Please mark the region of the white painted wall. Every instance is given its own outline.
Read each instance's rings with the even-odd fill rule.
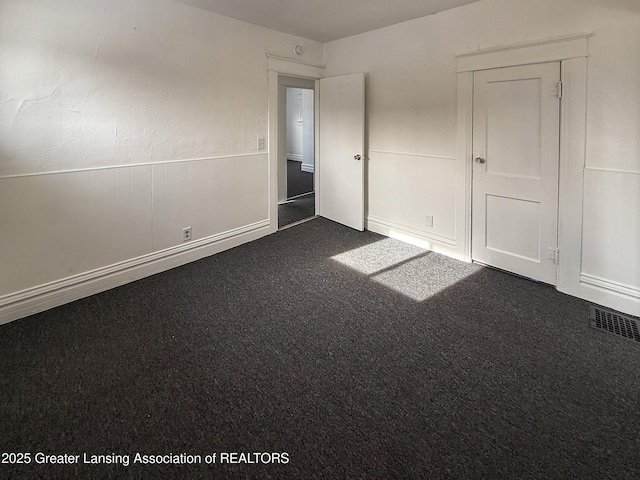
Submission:
[[[314,139],[314,93],[312,89],[307,89],[288,87],[286,104],[287,114],[287,151],[288,159],[293,160],[300,161],[303,171],[314,173],[314,167],[315,148]]]
[[[465,188],[464,177],[456,174],[463,159],[456,156],[457,121],[456,56],[488,48],[513,45],[590,32],[589,41],[585,169],[583,222],[580,278],[574,278],[581,296],[634,314],[640,314],[640,106],[640,4],[635,0],[484,0],[424,18],[325,44],[326,76],[358,72],[368,72],[367,112],[369,152],[368,169],[368,227],[421,241],[435,249],[464,258],[465,232],[459,226],[466,207],[455,193]],[[425,214],[434,215],[433,228],[424,224]]]
[[[459,218],[465,213],[456,193],[465,188],[456,172],[461,161],[456,152],[456,56],[486,48],[530,42],[577,33],[593,33],[589,41],[587,138],[584,177],[583,246],[579,264],[581,295],[640,314],[640,192],[640,3],[633,0],[485,0],[446,12],[324,45],[324,62],[321,44],[231,20],[169,0],[24,0],[0,4],[0,323],[163,269],[265,234],[269,223],[268,191],[277,189],[265,152],[256,150],[256,137],[272,138],[267,131],[267,53],[289,57],[297,42],[305,47],[304,61],[327,64],[326,76],[368,71],[368,224],[382,226],[456,256],[464,256]],[[181,227],[193,226],[193,244],[181,243]],[[424,226],[424,214],[434,215],[433,227]]]
[[[62,287],[68,300],[234,245],[269,232],[269,175],[267,150],[257,151],[257,137],[267,138],[267,53],[289,57],[296,43],[305,46],[304,60],[317,63],[322,60],[321,44],[258,27],[167,0],[24,0],[0,4],[0,323],[60,303],[51,292]],[[190,244],[182,244],[181,229],[191,225],[194,237]]]
[[[288,160],[294,160],[302,162],[303,156],[303,127],[302,104],[302,94],[303,90],[298,88],[287,87],[286,92],[286,104],[287,118],[286,122],[287,138],[287,156]]]

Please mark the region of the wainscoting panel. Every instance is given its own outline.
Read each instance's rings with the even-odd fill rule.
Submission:
[[[53,173],[0,177],[0,217],[2,221],[0,240],[0,323],[131,281],[257,238],[268,233],[268,166],[266,153],[237,156],[67,171]],[[192,227],[192,241],[183,242],[181,230],[185,227]]]
[[[266,155],[258,155],[243,157],[225,158],[218,160],[218,181],[213,211],[218,233],[235,229],[267,219],[269,214],[268,187],[268,164]]]
[[[457,160],[452,157],[445,157],[377,151],[369,151],[368,176],[369,181],[367,186],[368,206],[367,218],[370,229],[375,229],[377,225],[384,228],[404,231],[409,236],[414,236],[435,244],[440,244],[448,249],[456,246],[456,176]]]
[[[633,315],[640,315],[640,234],[640,172],[586,168],[585,172],[584,201],[583,254],[580,282],[589,299]]]

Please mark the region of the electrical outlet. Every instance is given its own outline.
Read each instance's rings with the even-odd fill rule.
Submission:
[[[258,150],[264,150],[265,148],[265,138],[263,137],[259,137],[257,140],[257,146]]]
[[[431,215],[426,215],[425,218],[425,225],[428,227],[433,227],[433,216]]]
[[[191,227],[186,227],[182,229],[182,233],[183,243],[192,239],[192,234]]]

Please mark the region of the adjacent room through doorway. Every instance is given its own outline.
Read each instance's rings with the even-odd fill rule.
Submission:
[[[315,192],[314,183],[315,161],[314,108],[314,90],[310,88],[302,88],[295,86],[285,86],[285,96],[286,128],[281,129],[286,133],[286,141],[283,158],[279,163],[278,174],[279,178],[278,207],[278,227],[281,228],[315,216]]]

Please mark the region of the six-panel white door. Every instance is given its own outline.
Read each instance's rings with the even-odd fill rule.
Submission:
[[[550,284],[556,285],[559,143],[559,95],[560,63],[546,63],[474,72],[473,130],[472,255],[473,260]]]

